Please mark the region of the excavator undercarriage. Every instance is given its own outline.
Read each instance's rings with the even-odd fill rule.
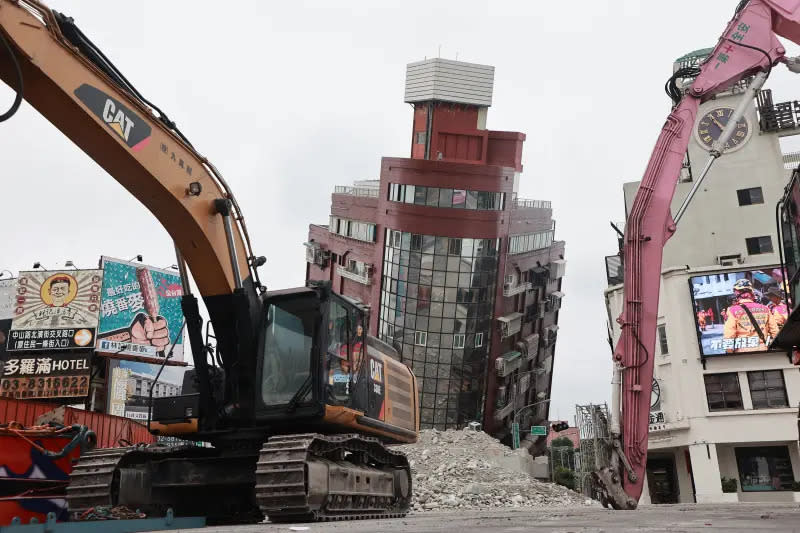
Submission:
[[[267,515],[272,522],[320,521],[403,517],[408,512],[411,496],[411,473],[407,459],[402,453],[391,450],[377,439],[355,434],[327,435],[308,434],[274,436],[261,446],[257,443],[226,454],[215,448],[157,445],[97,450],[83,455],[71,474],[67,497],[70,512],[76,519],[91,508],[124,505],[155,516],[163,515],[169,507],[179,516],[205,515],[211,524],[258,523]]]

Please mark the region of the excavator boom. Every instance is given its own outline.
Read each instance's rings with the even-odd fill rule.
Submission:
[[[700,103],[740,81],[757,74],[764,78],[775,64],[784,60],[785,51],[776,34],[800,43],[800,3],[796,0],[752,0],[742,2],[686,94],[668,117],[652,154],[628,218],[624,239],[624,309],[618,321],[621,326],[621,335],[614,353],[615,370],[611,430],[614,441],[611,466],[596,473],[604,496],[616,509],[635,509],[643,488],[648,442],[648,421],[654,362],[654,353],[663,247],[677,229],[669,210]],[[727,139],[719,139],[719,145],[724,146]],[[715,154],[712,148],[712,157],[718,157],[722,150]]]

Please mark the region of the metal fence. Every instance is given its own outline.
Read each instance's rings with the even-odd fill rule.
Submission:
[[[589,497],[595,498],[595,487],[593,486],[591,473],[610,464],[611,440],[608,427],[609,415],[607,404],[599,404],[576,405],[576,424],[579,430],[580,444],[579,451],[576,455],[576,490]]]
[[[335,186],[334,194],[344,194],[356,196],[371,197],[377,198],[379,194],[379,189],[375,188],[358,187],[344,186]]]
[[[551,201],[530,199],[515,198],[513,201],[513,208],[551,208]]]

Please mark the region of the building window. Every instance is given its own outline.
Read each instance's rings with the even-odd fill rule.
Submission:
[[[761,187],[755,187],[751,188],[737,190],[738,201],[740,206],[743,206],[757,204],[764,204],[763,192]]]
[[[391,201],[444,208],[456,208],[472,210],[503,210],[505,203],[505,193],[498,192],[467,190],[447,188],[430,187],[418,185],[390,184],[388,198]]]
[[[660,351],[661,355],[668,355],[669,351],[668,350],[667,338],[666,333],[666,328],[664,324],[660,324],[657,328],[660,347]]]
[[[762,236],[758,237],[746,238],[747,253],[750,255],[754,255],[773,252],[773,248],[770,236]]]
[[[426,346],[427,340],[427,332],[423,331],[415,331],[414,341],[415,345],[420,346]]]
[[[329,231],[342,236],[367,242],[375,242],[375,224],[346,219],[334,216],[330,217]]]
[[[788,403],[783,374],[783,370],[771,370],[769,371],[756,371],[748,372],[748,380],[754,409],[772,408],[781,407],[788,407]]]
[[[483,346],[483,332],[478,332],[480,333],[476,333],[475,340],[475,345],[473,345],[477,348]]]
[[[546,231],[522,235],[514,235],[509,238],[509,243],[508,254],[517,254],[550,247],[552,245],[554,237],[554,230],[548,230]]]
[[[705,386],[709,411],[719,411],[726,410],[743,409],[742,401],[739,383],[738,374],[734,372],[735,373],[708,374],[704,375]]]
[[[453,337],[453,348],[456,349],[463,349],[465,345],[465,334],[455,334]]]
[[[504,284],[509,286],[513,286],[515,278],[513,274],[509,274],[504,276]]]
[[[422,235],[416,234],[411,234],[410,251],[420,251],[422,248]]]
[[[421,132],[416,132],[416,144],[420,144],[422,145],[426,144],[427,140],[427,132],[425,131],[419,131]]]
[[[449,238],[449,244],[448,251],[449,255],[454,255],[458,256],[461,255],[462,242],[461,239],[455,238]]]
[[[794,477],[788,447],[784,446],[770,446],[760,447],[739,447],[735,448],[741,488],[743,492],[757,492],[791,490]]]

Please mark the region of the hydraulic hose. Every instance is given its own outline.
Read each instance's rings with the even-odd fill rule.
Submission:
[[[14,115],[20,107],[23,97],[23,78],[20,65],[12,48],[2,31],[0,31],[0,41],[10,57],[16,72],[18,80],[18,84],[14,101],[9,109],[0,116],[0,122],[6,121]]]

